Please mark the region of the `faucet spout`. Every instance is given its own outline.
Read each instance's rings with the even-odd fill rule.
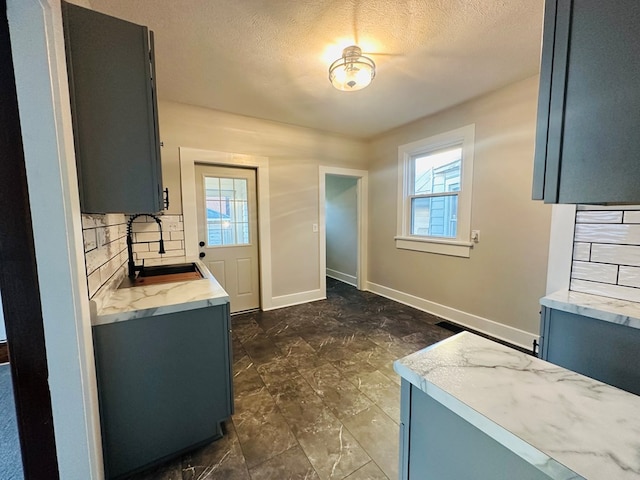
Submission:
[[[165,254],[161,219],[157,215],[145,213],[140,213],[135,215],[131,216],[127,224],[127,234],[126,238],[128,257],[128,277],[134,280],[136,272],[141,270],[143,266],[136,266],[133,257],[133,244],[142,242],[133,242],[132,231],[132,225],[135,219],[144,216],[149,217],[154,219],[158,225],[160,238],[159,243],[159,254]]]

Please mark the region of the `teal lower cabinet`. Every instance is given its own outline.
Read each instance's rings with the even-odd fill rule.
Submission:
[[[621,324],[598,319],[543,306],[541,313],[540,358],[560,366],[640,396],[640,370],[637,365],[640,342],[640,329]]]
[[[232,370],[229,309],[228,304],[180,312],[133,319],[93,327],[103,447],[106,475],[108,479],[120,478],[221,437],[221,423],[233,413]]]
[[[400,479],[409,480],[547,480],[551,478],[534,467],[492,438],[422,391],[403,378],[401,394],[400,459]]]

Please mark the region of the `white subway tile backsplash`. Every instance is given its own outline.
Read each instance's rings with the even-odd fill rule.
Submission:
[[[184,230],[183,225],[183,223],[179,222],[164,222],[163,220],[163,231],[166,232],[182,231]]]
[[[635,287],[640,287],[640,268],[638,267],[622,266],[620,267],[618,283],[619,285]]]
[[[90,298],[95,294],[102,284],[99,269],[94,272],[87,277],[87,282],[89,293]]]
[[[572,267],[570,285],[571,290],[631,301],[640,302],[640,206],[607,207],[577,206]]]
[[[600,224],[615,223],[622,223],[623,215],[622,211],[605,211],[577,211],[576,216],[576,223],[596,223]]]
[[[149,243],[141,243],[137,244],[133,244],[132,246],[132,250],[134,253],[143,252],[148,252],[150,251],[149,247]]]
[[[126,217],[122,214],[108,214],[106,215],[82,215],[83,233],[85,244],[85,262],[88,288],[90,297],[94,295],[102,285],[114,275],[126,260]]]
[[[640,211],[636,210],[629,210],[624,212],[624,223],[635,223],[640,224]]]
[[[595,262],[608,263],[622,265],[640,266],[640,246],[634,245],[624,245],[602,244],[593,243],[591,247],[591,261]]]
[[[164,242],[165,250],[180,250],[184,248],[183,246],[183,242],[179,240],[175,241],[166,241]]]
[[[640,225],[626,224],[576,224],[574,240],[578,242],[593,242],[615,244],[631,244],[640,245]]]
[[[161,219],[163,224],[164,226],[164,224],[169,222],[182,223],[182,216],[180,215],[162,215]]]
[[[613,284],[617,282],[618,269],[617,265],[595,263],[590,262],[574,261],[572,265],[571,278]]]
[[[87,252],[96,248],[97,248],[97,242],[95,229],[90,229],[86,230],[83,230],[84,251]]]
[[[573,258],[574,260],[583,261],[589,261],[590,259],[591,247],[590,243],[576,242],[574,243]]]
[[[138,223],[134,221],[132,225],[132,232],[136,233],[141,232],[156,232],[157,235],[159,231],[158,224],[154,222],[152,223],[147,222],[143,223]]]
[[[128,221],[124,214],[105,214],[104,217],[104,224],[107,225],[113,225],[124,224]]]
[[[121,269],[128,259],[126,244],[127,223],[130,217],[123,214],[89,215],[83,214],[82,219],[85,250],[85,261],[89,291],[91,297]],[[159,235],[158,226],[154,219],[149,217],[139,217],[134,220],[132,227],[134,234],[133,239],[135,243],[132,247],[136,262],[147,264],[165,264],[176,263],[185,261],[183,223],[182,215],[166,215],[161,217],[165,241],[165,254],[159,254]]]
[[[172,251],[167,251],[166,253],[162,255],[162,258],[173,257],[178,257],[186,255],[184,254],[186,253],[182,250],[170,250]]]
[[[97,247],[100,248],[104,246],[107,242],[106,237],[106,232],[105,227],[99,227],[94,230],[96,234],[97,240]]]
[[[157,242],[159,239],[159,233],[160,232],[157,231],[153,232],[144,232],[136,233],[133,235],[135,243],[136,242]]]
[[[572,279],[570,285],[570,290],[613,298],[636,302],[640,302],[640,288],[606,284],[575,279]]]

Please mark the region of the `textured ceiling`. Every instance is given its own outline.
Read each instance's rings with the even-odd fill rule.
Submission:
[[[148,26],[155,32],[159,98],[360,137],[369,137],[532,75],[538,71],[543,5],[542,0],[181,0],[89,0],[93,9]],[[341,55],[342,48],[356,42],[377,63],[377,74],[371,86],[356,92],[342,92],[334,89],[328,81],[328,65]]]

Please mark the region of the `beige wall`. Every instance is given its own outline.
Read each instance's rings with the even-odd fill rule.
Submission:
[[[269,157],[270,183],[270,215],[273,297],[320,289],[319,238],[312,230],[312,224],[318,223],[319,203],[319,165],[359,169],[366,169],[366,143],[338,135],[176,103],[160,101],[159,105],[160,135],[163,142],[162,157],[164,182],[171,192],[170,214],[182,213],[180,197],[179,147],[186,147]]]
[[[503,89],[386,133],[371,142],[369,211],[376,214],[369,217],[369,281],[471,314],[537,335],[539,326],[539,298],[545,294],[545,288],[551,207],[531,200],[532,170],[538,80],[537,76],[511,85]],[[471,228],[481,230],[480,242],[472,250],[470,259],[395,249],[398,146],[467,125],[475,122],[475,144],[472,222]]]

